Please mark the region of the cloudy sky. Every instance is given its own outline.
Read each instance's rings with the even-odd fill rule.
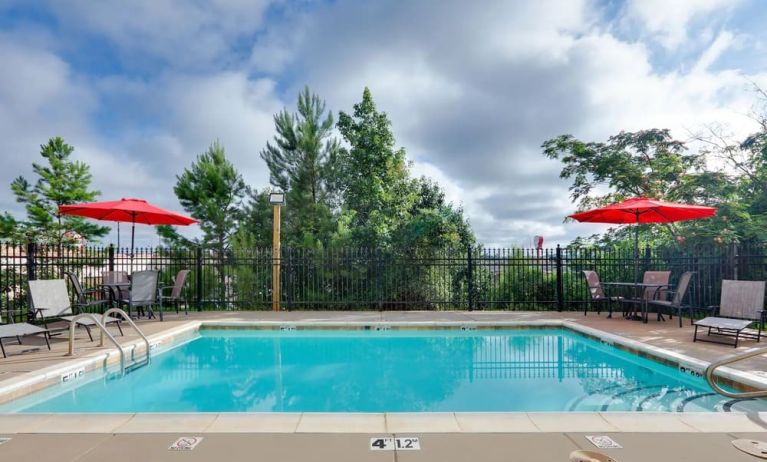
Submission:
[[[18,174],[29,175],[42,143],[52,136],[62,136],[76,148],[76,157],[91,165],[95,184],[104,199],[139,196],[171,209],[180,209],[172,191],[176,175],[214,140],[219,139],[250,185],[266,187],[269,175],[258,153],[273,134],[272,114],[284,107],[294,108],[297,91],[306,84],[326,99],[329,109],[349,111],[368,85],[379,107],[390,115],[398,143],[406,148],[416,174],[426,174],[441,182],[452,200],[463,205],[481,242],[495,246],[529,245],[532,235],[543,234],[547,243],[565,242],[600,228],[561,221],[572,209],[565,183],[558,179],[559,165],[542,157],[540,146],[545,139],[566,133],[589,140],[601,140],[619,131],[657,127],[670,128],[680,140],[706,124],[724,123],[737,135],[753,129],[746,115],[755,101],[750,81],[767,86],[767,10],[762,0],[674,0],[386,1],[165,0],[34,2],[3,0],[0,4],[0,209],[22,215],[7,186]],[[153,230],[143,227],[137,233],[141,244],[157,243]]]

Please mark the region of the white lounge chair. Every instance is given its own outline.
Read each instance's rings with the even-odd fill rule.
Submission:
[[[762,325],[765,321],[764,301],[765,293],[765,281],[722,280],[722,286],[720,306],[710,307],[714,312],[714,316],[710,316],[695,322],[694,341],[702,341],[727,344],[737,347],[739,338],[744,337],[754,339],[759,343],[761,335]],[[708,338],[712,335],[734,337],[734,343],[698,338],[698,327],[708,328]],[[758,329],[756,334],[743,331],[754,322],[758,323]]]
[[[11,323],[0,325],[0,350],[5,358],[7,357],[3,343],[3,339],[15,338],[19,344],[22,344],[21,338],[27,336],[43,334],[47,346],[49,350],[51,349],[49,339],[49,331],[34,325],[26,323],[13,323],[11,318]],[[2,323],[2,317],[0,314],[0,323]]]
[[[65,279],[54,279],[50,280],[37,280],[29,281],[29,291],[31,303],[30,314],[30,318],[42,321],[47,329],[48,320],[62,320],[70,323],[78,312],[73,311],[66,284]],[[94,341],[90,329],[97,324],[91,319],[83,318],[76,321],[78,325],[85,327],[91,341]],[[120,319],[109,316],[105,324],[116,324],[121,334]],[[67,326],[56,330],[68,330],[69,324]]]

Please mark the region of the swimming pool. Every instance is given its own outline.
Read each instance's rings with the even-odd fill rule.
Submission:
[[[732,400],[714,394],[702,378],[685,374],[672,367],[633,354],[562,328],[543,329],[413,330],[327,330],[201,329],[195,339],[154,356],[150,364],[118,378],[114,374],[90,373],[70,383],[55,386],[0,407],[0,412],[62,413],[140,412],[323,412],[560,411],[692,411],[767,410],[767,400]]]

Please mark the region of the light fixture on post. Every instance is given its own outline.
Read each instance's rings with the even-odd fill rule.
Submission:
[[[280,311],[280,303],[281,295],[280,290],[281,286],[280,281],[281,252],[280,235],[281,208],[285,203],[285,192],[273,192],[269,194],[269,202],[273,207],[273,250],[272,258],[273,262],[272,281],[272,307],[273,311]]]

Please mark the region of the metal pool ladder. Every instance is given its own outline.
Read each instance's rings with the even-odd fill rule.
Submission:
[[[740,354],[733,355],[712,363],[706,368],[705,377],[709,385],[718,393],[727,397],[737,399],[752,398],[767,397],[767,390],[747,392],[730,392],[721,388],[716,382],[714,378],[714,373],[716,369],[722,366],[767,353],[767,347],[761,347],[746,351]]]
[[[100,328],[100,338],[99,347],[103,346],[105,335],[109,340],[116,347],[120,355],[120,369],[121,375],[125,375],[125,354],[121,346],[114,337],[106,328],[106,317],[113,313],[119,314],[136,332],[144,341],[146,349],[146,354],[145,363],[148,364],[150,355],[150,344],[147,338],[126,312],[118,308],[111,308],[103,313],[100,321],[94,313],[83,313],[76,315],[71,319],[69,333],[69,345],[68,356],[74,355],[74,334],[78,319],[90,319]]]

